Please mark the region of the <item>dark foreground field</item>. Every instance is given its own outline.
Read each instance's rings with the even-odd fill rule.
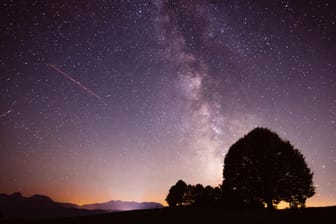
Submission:
[[[273,211],[261,210],[245,210],[241,211],[235,210],[206,209],[192,208],[177,208],[173,209],[169,208],[146,210],[142,210],[114,213],[66,218],[50,219],[28,220],[2,220],[0,223],[30,223],[71,224],[84,224],[127,223],[177,223],[233,223],[238,224],[242,223],[246,224],[257,223],[277,224],[300,223],[313,223],[317,224],[328,223],[335,223],[336,211],[336,207],[325,207],[321,208],[308,208],[300,210],[277,210]]]

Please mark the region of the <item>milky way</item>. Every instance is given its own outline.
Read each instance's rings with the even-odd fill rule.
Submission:
[[[0,180],[0,192],[9,193],[19,191],[25,194],[47,194],[56,200],[80,203],[103,201],[113,199],[163,202],[170,186],[180,179],[192,184],[217,185],[222,182],[223,159],[230,145],[256,126],[268,127],[289,141],[303,153],[309,166],[314,172],[314,181],[318,193],[308,201],[308,205],[334,205],[336,201],[336,178],[333,172],[336,167],[336,40],[336,10],[332,1],[257,1],[157,1],[89,1],[82,3],[63,1],[5,1],[1,2],[0,79],[0,167],[2,174]],[[58,74],[46,64],[51,64],[71,75],[71,82]],[[74,88],[74,82],[82,88]]]

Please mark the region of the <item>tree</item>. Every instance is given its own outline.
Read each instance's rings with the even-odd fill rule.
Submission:
[[[313,174],[307,166],[303,155],[288,142],[283,140],[275,133],[265,128],[256,128],[232,145],[225,157],[223,175],[224,178],[223,185],[224,194],[234,196],[238,202],[236,204],[250,205],[264,203],[268,208],[273,209],[273,204],[277,204],[282,200],[289,202],[292,207],[304,206],[306,199],[314,195],[315,191],[312,180]]]
[[[182,205],[183,200],[183,196],[184,196],[187,185],[183,180],[179,180],[175,185],[171,187],[167,196],[166,199],[167,202],[170,207],[174,207],[178,205]]]
[[[201,207],[211,207],[220,206],[221,201],[222,197],[222,192],[220,187],[216,187],[214,188],[210,186],[205,187],[201,184],[193,185],[186,185],[183,180],[179,180],[175,185],[170,188],[168,195],[166,199],[170,207],[174,207],[178,205],[188,206]]]

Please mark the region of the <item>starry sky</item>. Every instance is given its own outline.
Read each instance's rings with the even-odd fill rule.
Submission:
[[[304,154],[308,165],[314,172],[315,196],[307,201],[308,206],[336,205],[336,8],[333,1],[289,1],[252,1],[248,0],[206,1],[155,0],[151,1],[46,1],[3,0],[0,6],[0,192],[10,193],[19,191],[26,195],[45,194],[57,201],[71,202],[80,204],[107,201],[112,199],[163,202],[169,189],[179,178],[190,184],[221,185],[223,161],[228,148],[241,137],[257,126],[268,127],[290,142]]]

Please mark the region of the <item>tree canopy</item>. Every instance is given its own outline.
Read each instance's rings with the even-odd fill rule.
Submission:
[[[266,128],[256,128],[232,145],[225,157],[223,175],[224,179],[222,187],[224,195],[229,195],[232,200],[241,205],[262,204],[267,204],[267,208],[273,208],[273,204],[277,204],[282,200],[290,203],[291,207],[304,206],[306,199],[314,195],[315,192],[312,180],[313,174],[308,167],[303,156],[299,150],[294,148],[291,143],[280,138],[277,134]]]
[[[178,205],[182,205],[183,200],[183,196],[184,196],[187,185],[183,180],[179,180],[176,184],[171,187],[167,196],[166,199],[167,202],[170,207],[174,207]]]

